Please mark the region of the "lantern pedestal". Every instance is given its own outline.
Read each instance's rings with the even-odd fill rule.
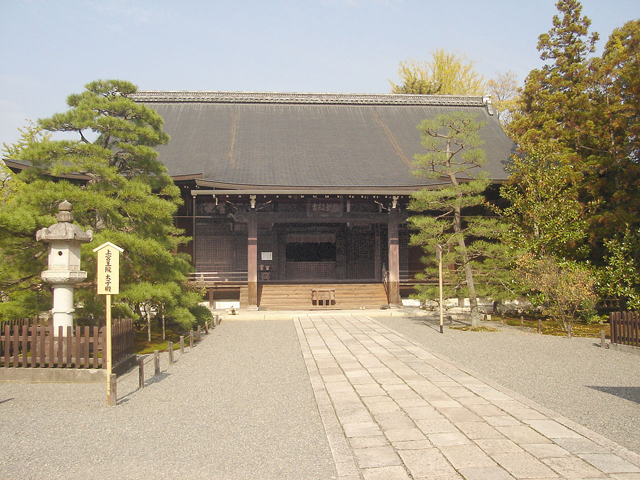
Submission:
[[[41,277],[45,282],[52,285],[53,295],[53,306],[52,310],[54,330],[57,334],[58,327],[63,326],[63,335],[67,335],[67,327],[73,327],[73,320],[74,306],[73,295],[74,285],[87,278],[87,273],[80,270],[80,261],[81,243],[87,243],[93,241],[93,234],[91,230],[84,232],[79,226],[72,224],[73,218],[71,211],[72,207],[69,202],[65,201],[59,205],[59,212],[57,216],[58,223],[54,224],[47,228],[39,230],[36,235],[36,240],[49,243],[48,270],[42,272]]]

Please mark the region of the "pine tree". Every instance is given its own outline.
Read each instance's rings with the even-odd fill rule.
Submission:
[[[478,132],[483,124],[475,121],[475,116],[463,112],[455,114],[439,116],[432,120],[425,120],[417,127],[422,133],[422,143],[428,153],[415,156],[417,168],[415,175],[442,180],[448,184],[444,188],[432,190],[424,189],[413,194],[409,209],[425,213],[408,219],[417,232],[411,236],[411,244],[423,246],[426,254],[425,259],[428,265],[424,276],[433,278],[435,269],[435,253],[437,244],[444,248],[444,262],[447,267],[447,296],[469,297],[472,327],[480,327],[480,314],[478,306],[478,295],[497,297],[508,289],[507,270],[503,268],[507,253],[500,241],[506,227],[495,218],[489,216],[484,194],[491,183],[485,175],[473,173],[485,164],[486,158]],[[419,290],[422,296],[436,297],[434,289],[428,286]]]
[[[162,130],[162,119],[154,110],[134,102],[129,96],[138,90],[132,83],[116,80],[99,81],[87,84],[85,92],[68,96],[69,111],[39,121],[39,126],[50,132],[75,133],[77,140],[54,140],[47,138],[31,143],[20,152],[20,159],[31,162],[31,167],[16,176],[22,187],[3,207],[0,213],[0,238],[4,258],[25,259],[23,274],[13,277],[24,280],[16,288],[43,289],[38,275],[44,265],[44,245],[35,243],[35,230],[55,222],[53,215],[59,202],[66,199],[73,204],[75,222],[84,228],[94,230],[94,242],[83,247],[83,269],[87,270],[89,279],[95,279],[95,257],[92,248],[109,240],[124,249],[121,267],[121,293],[115,298],[114,315],[138,315],[141,319],[149,308],[160,309],[180,323],[191,324],[195,319],[191,312],[197,305],[198,295],[187,288],[185,280],[191,268],[187,258],[177,253],[178,247],[187,240],[173,225],[173,215],[181,201],[179,192],[153,148],[170,140]],[[102,301],[96,298],[91,284],[77,290],[77,301],[82,306],[77,315],[103,316]],[[8,239],[20,234],[24,244],[19,248]],[[10,272],[4,272],[4,286],[10,287]],[[8,288],[4,291],[13,299],[13,290]]]

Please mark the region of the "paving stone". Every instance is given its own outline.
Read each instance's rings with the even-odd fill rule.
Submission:
[[[424,406],[410,407],[402,407],[406,414],[410,416],[413,420],[417,420],[427,418],[442,418],[442,414],[430,405],[422,405]],[[400,405],[403,402],[399,402]]]
[[[427,436],[433,445],[437,447],[445,446],[458,445],[470,444],[472,442],[465,435],[459,432],[453,432],[449,433],[439,433],[431,434]]]
[[[350,424],[371,422],[372,420],[371,416],[367,410],[363,406],[363,408],[355,410],[351,409],[342,411],[336,411],[337,415],[341,423]]]
[[[351,378],[349,379],[354,388],[360,385],[372,385],[379,386],[379,385],[376,380],[372,377],[368,376],[367,377],[361,376],[363,377],[359,377]]]
[[[501,416],[489,416],[483,417],[486,422],[491,425],[495,427],[520,426],[523,424],[520,421],[513,417],[509,415],[503,415]]]
[[[605,473],[640,473],[640,468],[630,463],[616,455],[610,454],[580,454],[579,457]]]
[[[555,443],[573,454],[592,453],[610,453],[607,449],[586,438],[581,437],[579,438],[564,438],[556,439]]]
[[[456,408],[438,408],[439,411],[447,418],[454,423],[461,422],[481,422],[483,419],[468,409],[464,407],[458,407]]]
[[[534,456],[539,459],[543,458],[558,457],[570,456],[572,454],[558,445],[554,444],[522,444],[522,447]]]
[[[419,429],[414,427],[415,428],[405,428],[391,429],[383,430],[386,437],[392,442],[412,441],[421,440],[426,440],[425,436]]]
[[[348,381],[345,375],[340,373],[341,374],[321,374],[322,376],[322,380],[326,383],[337,383],[344,382]]]
[[[391,441],[393,447],[397,450],[421,450],[433,448],[433,444],[429,440],[425,439],[423,440],[399,441]]]
[[[468,468],[479,468],[496,466],[496,463],[484,452],[475,444],[446,446],[439,448],[452,465],[457,469]]]
[[[396,399],[397,402],[402,408],[407,409],[415,407],[422,407],[430,409],[431,411],[435,411],[435,408],[429,404],[430,403],[423,398],[419,397],[412,398],[408,398]],[[436,416],[441,416],[438,411]]]
[[[372,384],[354,384],[354,388],[359,395],[363,397],[368,396],[379,396],[385,394],[385,391],[376,383]]]
[[[375,435],[377,436],[351,437],[348,439],[351,446],[351,448],[367,448],[385,446],[389,446],[389,441],[385,436],[381,435]]]
[[[494,405],[490,404],[467,404],[466,406],[469,410],[482,417],[495,416],[505,416],[505,412]]]
[[[508,453],[521,452],[524,450],[522,448],[510,440],[506,439],[479,439],[474,442],[485,452],[490,455],[501,453]]]
[[[513,441],[518,444],[524,444],[529,443],[534,444],[553,443],[548,439],[541,435],[530,427],[525,425],[518,426],[500,426],[496,427],[497,430]]]
[[[365,469],[362,472],[365,480],[411,480],[411,477],[407,473],[404,467],[400,466],[391,466],[387,467],[384,467]]]
[[[467,397],[462,397],[458,399],[459,403],[466,406],[475,405],[490,405],[489,401],[475,394],[473,396]]]
[[[402,410],[398,404],[388,397],[363,397],[363,401],[366,405],[372,414],[377,414],[397,412],[401,412]]]
[[[336,462],[335,464],[338,476],[341,480],[346,480],[350,478],[359,478],[359,472],[358,468],[353,461],[349,462]]]
[[[401,412],[383,413],[378,413],[374,414],[375,421],[378,423],[383,430],[391,429],[404,428],[408,429],[415,428],[415,424],[404,412],[400,411]]]
[[[459,408],[457,407],[463,408],[461,404],[455,400],[451,399],[441,400],[436,400],[425,397],[424,398],[428,400],[431,405],[438,409],[451,408]]]
[[[568,457],[561,457],[541,459],[541,461],[565,478],[570,479],[599,478],[607,478],[603,473],[576,456],[570,456]]]
[[[507,471],[498,466],[494,467],[476,468],[470,468],[460,469],[459,473],[463,476],[465,480],[514,480],[514,477],[510,475]]]
[[[367,423],[342,424],[347,437],[360,437],[382,435],[382,432],[379,427],[377,423],[371,422]]]
[[[420,450],[403,450],[398,453],[414,478],[424,477],[427,478],[436,478],[440,476],[456,474],[455,470],[442,453],[435,448]]]
[[[580,434],[555,421],[550,419],[544,420],[531,420],[526,422],[537,431],[546,437],[554,439],[559,438],[581,438]]]
[[[455,432],[459,431],[456,428],[449,420],[443,418],[441,419],[420,419],[415,421],[416,424],[424,434],[442,433]]]
[[[366,468],[402,465],[400,458],[391,446],[383,446],[381,447],[373,447],[369,448],[353,449],[353,452],[357,463],[360,468]]]
[[[410,389],[394,390],[388,392],[391,398],[397,401],[403,399],[421,399],[421,397],[414,391]]]
[[[504,469],[517,478],[552,478],[557,476],[553,470],[527,452],[523,452],[500,453],[492,455],[492,458]]]
[[[540,420],[547,419],[547,416],[540,412],[536,410],[529,408],[514,408],[509,411],[510,414],[517,419],[526,423],[530,420]]]
[[[414,477],[414,480],[464,480],[464,478],[460,475],[456,473],[451,473],[447,474],[434,476],[422,477]]]
[[[441,387],[443,391],[453,398],[468,397],[476,395],[467,388],[460,385],[456,385],[454,386],[445,386]]]
[[[484,422],[458,422],[455,426],[459,429],[468,437],[473,440],[480,439],[501,439],[505,436],[497,430],[495,428]]]

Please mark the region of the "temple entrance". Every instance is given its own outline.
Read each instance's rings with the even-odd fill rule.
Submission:
[[[286,280],[332,280],[337,279],[337,250],[335,234],[319,234],[308,233],[304,234],[286,234],[285,260],[286,264]]]

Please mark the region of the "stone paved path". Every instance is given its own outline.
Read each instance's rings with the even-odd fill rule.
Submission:
[[[466,371],[364,315],[322,314],[296,317],[295,324],[304,357],[340,480],[383,480],[432,479],[436,480],[571,479],[595,479],[640,480],[640,457],[592,432],[490,382],[479,379],[477,375]]]

